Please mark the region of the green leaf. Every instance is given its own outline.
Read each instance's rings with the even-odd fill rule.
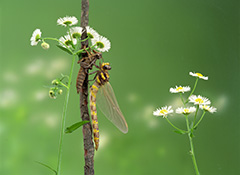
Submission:
[[[62,46],[58,45],[57,46],[57,47],[71,55],[73,54],[66,48]]]
[[[76,130],[80,127],[89,122],[90,121],[80,121],[82,122],[78,122],[69,127],[68,126],[65,130],[65,133],[71,133]]]
[[[49,166],[43,163],[36,161],[35,162],[49,169],[55,173],[56,175],[57,173],[58,172]]]
[[[174,132],[180,134],[187,134],[184,132],[179,130],[175,130]]]

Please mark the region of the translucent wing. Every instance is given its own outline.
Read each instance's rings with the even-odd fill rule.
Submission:
[[[118,104],[113,90],[109,82],[107,82],[102,86],[100,87],[96,97],[96,102],[99,108],[102,112],[118,129],[124,133],[127,133],[128,131],[128,126],[126,121],[120,109]]]

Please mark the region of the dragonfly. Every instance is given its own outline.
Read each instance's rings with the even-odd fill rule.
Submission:
[[[85,48],[85,52],[87,53],[87,57],[83,57],[82,59],[78,61],[78,65],[79,63],[81,67],[80,68],[77,76],[76,85],[77,93],[79,93],[81,91],[83,83],[85,79],[87,74],[88,74],[88,71],[86,70],[92,69],[92,66],[95,65],[96,61],[101,59],[102,57],[102,53],[98,52],[97,53],[94,49],[92,54],[91,49],[89,53]]]
[[[95,81],[93,84],[90,88],[90,106],[92,122],[93,133],[95,146],[95,150],[97,151],[99,146],[99,128],[98,124],[97,113],[96,105],[97,103],[98,107],[106,117],[109,120],[118,128],[121,132],[126,133],[128,132],[128,126],[126,121],[120,109],[117,101],[112,87],[110,83],[109,82],[109,75],[108,70],[111,70],[111,67],[109,63],[99,63],[101,64],[97,67],[100,69],[96,72],[95,79],[94,77]]]

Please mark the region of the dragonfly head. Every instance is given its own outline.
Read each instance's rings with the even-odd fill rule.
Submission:
[[[110,63],[102,63],[101,68],[104,70],[111,70],[111,68]]]

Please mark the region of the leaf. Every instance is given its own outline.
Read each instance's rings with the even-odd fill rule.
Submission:
[[[89,122],[90,121],[80,121],[82,122],[78,122],[69,127],[68,126],[65,130],[65,133],[71,133],[76,130],[80,127]]]
[[[62,46],[58,45],[57,46],[57,47],[71,55],[73,54],[66,48]]]
[[[49,166],[43,163],[36,161],[35,162],[49,169],[55,173],[56,175],[57,173],[58,172]]]
[[[174,132],[180,134],[187,134],[184,132],[179,130],[175,130]]]

